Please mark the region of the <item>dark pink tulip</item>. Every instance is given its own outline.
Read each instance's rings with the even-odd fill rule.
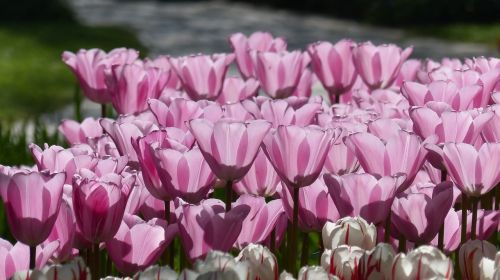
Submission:
[[[310,185],[299,189],[298,222],[301,229],[305,231],[321,231],[324,225],[328,221],[335,222],[340,218],[339,213],[332,199],[328,193],[328,189],[325,184],[322,178],[320,178]],[[292,190],[284,184],[282,184],[278,191],[282,199],[286,214],[291,221],[292,221],[294,204]]]
[[[63,199],[61,205],[59,213],[53,228],[48,237],[43,243],[46,247],[50,243],[54,241],[58,241],[58,246],[56,250],[52,255],[52,259],[58,262],[63,262],[69,259],[73,254],[73,243],[75,235],[76,227],[76,223],[74,217],[73,211],[71,207],[65,199]]]
[[[172,99],[168,105],[161,101],[155,99],[149,100],[149,107],[155,116],[158,122],[161,126],[168,127],[175,127],[187,131],[188,127],[186,126],[186,122],[198,118],[202,118],[204,111],[200,105],[200,104],[194,101],[181,98]]]
[[[403,50],[395,45],[391,44],[387,45],[374,46],[370,41],[357,46],[352,50],[353,54],[353,61],[357,72],[363,80],[366,85],[372,89],[387,88],[393,84],[399,73],[402,65],[410,55],[412,51],[412,48],[407,48]]]
[[[178,231],[178,226],[175,224],[167,226],[165,220],[155,219],[146,222],[137,216],[125,215],[118,230],[113,238],[106,242],[106,247],[110,257],[120,272],[128,275],[132,275],[154,264],[160,257],[162,253],[174,238]]]
[[[280,37],[274,38],[271,33],[263,32],[256,32],[247,37],[241,33],[235,33],[230,36],[229,41],[234,51],[238,68],[243,77],[247,79],[251,77],[255,77],[255,73],[252,55],[254,51],[267,52],[277,52],[286,51],[287,47],[286,41]]]
[[[217,97],[217,102],[221,104],[231,103],[235,103],[252,97],[257,95],[260,86],[258,81],[252,78],[245,80],[238,77],[230,77],[225,79],[222,91],[218,98]]]
[[[135,182],[135,177],[132,175],[125,178],[116,174],[108,174],[98,179],[94,174],[84,174],[84,177],[76,175],[73,184],[73,205],[76,221],[83,237],[88,241],[95,243],[104,242],[110,240],[117,231],[120,225],[131,189]]]
[[[290,96],[295,92],[303,72],[307,66],[306,54],[299,51],[295,51],[291,52],[283,52],[279,53],[269,52],[256,52],[255,64],[256,76],[260,83],[262,88],[267,95],[273,98],[285,98]]]
[[[481,94],[482,90],[482,86],[478,85],[471,85],[460,88],[452,81],[434,81],[428,84],[422,84],[414,82],[404,82],[401,88],[401,92],[409,101],[411,106],[423,106],[428,102],[442,102],[449,105],[454,110],[463,110],[473,108],[473,101],[477,95]]]
[[[138,162],[138,158],[135,150],[131,144],[138,139],[138,138],[148,134],[153,131],[158,130],[157,125],[150,121],[138,119],[132,119],[125,117],[119,117],[116,121],[109,119],[101,119],[100,123],[104,130],[112,139],[121,155],[127,155],[130,161]]]
[[[119,114],[133,114],[140,113],[148,108],[147,100],[151,98],[159,98],[169,79],[171,74],[170,72],[165,72],[158,68],[145,66],[143,63],[135,63],[131,64],[119,65],[112,66],[110,70],[106,75],[106,80],[107,86],[112,97],[112,105]]]
[[[288,126],[280,126],[271,132],[264,138],[262,146],[263,150],[270,161],[273,165],[280,178],[289,186],[300,187],[311,185],[320,175],[328,153],[331,147],[340,134],[338,130],[328,129],[324,130],[316,126],[299,127],[294,125]]]
[[[366,173],[364,174],[349,174],[341,176],[334,176],[327,174],[324,175],[324,180],[330,195],[341,217],[350,216],[354,217],[359,216],[363,218],[370,223],[379,224],[385,220],[390,212],[390,207],[396,194],[397,189],[404,180],[404,177],[392,177],[386,176],[379,179],[372,175]]]
[[[357,74],[353,63],[352,54],[352,50],[355,46],[355,43],[350,40],[341,40],[334,45],[328,42],[320,42],[309,45],[308,52],[311,58],[311,63],[313,71],[329,94],[331,101],[335,100],[335,96],[343,94],[350,90],[356,80]]]
[[[0,173],[0,188],[11,233],[19,241],[32,247],[42,243],[49,235],[56,221],[60,208],[63,191],[63,187],[66,175],[64,173],[48,174],[37,172],[19,172],[9,176]]]
[[[192,100],[199,100],[203,99],[214,100],[220,95],[226,74],[227,70],[234,59],[234,54],[217,54],[213,55],[195,55],[176,58],[171,58],[170,61],[181,81],[184,90]]]
[[[442,152],[444,164],[449,175],[461,191],[467,195],[477,197],[487,193],[497,185],[500,181],[500,143],[485,143],[478,148],[476,148],[472,145],[464,143],[445,143]]]
[[[394,200],[391,208],[392,214],[391,216],[392,224],[398,232],[406,237],[410,242],[428,243],[435,237],[444,221],[445,218],[452,206],[453,191],[451,182],[445,182],[435,186],[432,197],[424,193],[410,193],[405,196],[399,197]]]
[[[233,189],[240,195],[246,194],[250,194],[258,196],[267,197],[272,197],[276,192],[279,182],[279,178],[271,163],[269,161],[262,150],[258,152],[258,153],[251,167],[246,175],[239,181],[233,185]]]
[[[198,147],[195,147],[189,150],[181,151],[173,149],[158,149],[154,151],[155,158],[154,160],[158,174],[165,192],[171,197],[179,197],[188,202],[194,204],[199,203],[202,199],[206,198],[209,192],[213,188],[215,181],[215,177],[213,173]]]
[[[265,198],[246,194],[241,196],[233,203],[232,208],[236,208],[240,205],[245,205],[249,207],[250,211],[244,220],[241,232],[234,246],[241,250],[246,246],[252,243],[256,244],[264,242],[271,234],[280,218],[285,213],[281,199],[276,199],[266,203]]]
[[[435,137],[430,137],[423,141],[415,134],[400,130],[397,135],[388,139],[381,139],[370,133],[356,133],[345,138],[345,143],[355,154],[359,161],[361,166],[365,172],[375,175],[382,176],[392,176],[403,172],[406,176],[405,182],[398,188],[397,193],[399,193],[408,187],[413,180],[424,163],[428,152],[424,147],[428,143],[435,144]]]
[[[410,116],[413,122],[414,130],[418,135],[425,138],[434,134],[438,136],[438,140],[437,143],[454,142],[458,143],[462,142],[471,144],[475,143],[485,125],[490,121],[493,116],[493,112],[482,112],[473,110],[456,112],[446,109],[440,110],[443,108],[415,107],[410,110]]]
[[[241,205],[225,213],[224,202],[214,199],[209,199],[202,202],[198,205],[185,204],[180,206],[180,211],[178,218],[178,222],[181,242],[186,254],[191,261],[202,257],[212,250],[217,250],[225,252],[229,251],[233,246],[241,232],[243,222],[250,210],[249,206]]]
[[[101,125],[100,127],[99,121],[93,118],[86,118],[81,123],[71,120],[63,120],[58,128],[59,130],[64,136],[67,142],[72,145],[77,144],[88,143],[87,137],[94,138],[99,137],[103,135],[103,131]]]
[[[29,247],[18,241],[14,246],[6,240],[0,238],[0,279],[9,279],[16,272],[21,271],[25,271],[29,269],[29,260],[30,256]],[[56,240],[44,246],[37,246],[36,251],[36,268],[41,269],[49,260],[52,255],[57,249],[58,243]]]
[[[249,170],[256,156],[263,138],[265,137],[271,125],[269,122],[261,120],[252,121],[245,123],[224,119],[220,120],[215,123],[202,119],[190,120],[190,128],[192,133],[196,139],[202,153],[212,170],[218,178],[228,181],[236,181],[242,178]]]
[[[145,65],[158,68],[165,72],[170,72],[170,76],[167,83],[166,82],[165,88],[170,89],[177,90],[181,89],[182,86],[180,80],[172,66],[170,62],[170,58],[167,56],[160,55],[162,56],[159,56],[154,59],[150,59],[146,58],[145,61]]]
[[[86,97],[95,102],[100,103],[111,103],[111,96],[105,82],[105,70],[110,68],[113,65],[119,65],[131,63],[138,58],[138,51],[131,49],[119,48],[111,51],[107,54],[103,51],[99,49],[91,49],[87,50],[83,49],[79,50],[76,54],[66,51],[62,55],[62,59],[65,64],[69,66],[77,78],[82,89]]]

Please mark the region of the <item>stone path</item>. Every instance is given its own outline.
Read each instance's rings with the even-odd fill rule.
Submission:
[[[482,45],[444,42],[440,40],[425,38],[407,38],[401,30],[370,27],[353,22],[312,15],[301,15],[285,11],[260,8],[245,4],[219,1],[211,1],[191,2],[187,1],[169,2],[142,1],[94,0],[69,0],[78,18],[86,24],[93,25],[119,25],[126,26],[135,30],[139,38],[151,51],[153,55],[160,54],[182,55],[202,52],[206,53],[230,51],[227,41],[227,37],[234,32],[242,32],[248,34],[258,30],[269,31],[276,35],[285,37],[289,43],[290,49],[303,48],[309,43],[321,40],[337,41],[342,38],[350,38],[356,41],[363,41],[370,40],[375,43],[385,43],[392,42],[404,46],[414,45],[413,57],[424,57],[439,58],[447,56],[460,57],[486,55],[495,55],[494,51]]]

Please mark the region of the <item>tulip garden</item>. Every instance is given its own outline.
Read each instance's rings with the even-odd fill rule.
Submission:
[[[238,33],[230,36],[231,53],[141,58],[136,50],[123,48],[108,51],[89,49],[62,53],[62,61],[74,75],[84,97],[102,106],[101,118],[86,117],[83,121],[63,120],[58,127],[68,146],[30,145],[34,166],[0,166],[0,192],[7,222],[12,238],[0,239],[0,279],[333,279],[500,279],[499,223],[500,213],[500,59],[481,57],[463,59],[447,58],[439,61],[411,59],[412,48],[348,41],[311,43],[302,50],[288,50],[286,40],[264,32],[257,32],[248,36]]]

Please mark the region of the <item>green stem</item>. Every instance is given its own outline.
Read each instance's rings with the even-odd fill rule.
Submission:
[[[476,239],[476,234],[477,220],[478,202],[478,198],[474,197],[471,198],[472,206],[472,215],[471,234],[471,239],[474,240]]]
[[[290,271],[293,275],[297,275],[296,259],[297,257],[297,244],[298,222],[299,199],[299,191],[300,189],[296,186],[292,186],[293,192],[293,199],[294,203],[293,208],[293,220],[291,232],[291,238],[289,254],[290,254],[290,260],[289,268],[290,266]]]
[[[232,195],[232,181],[227,181],[226,186],[226,196],[225,203],[226,211],[227,213],[230,209],[231,211]]]
[[[400,253],[401,252],[405,253],[406,251],[406,238],[403,236],[402,235],[399,239],[398,249]]]
[[[102,118],[106,118],[107,116],[107,105],[103,103],[102,105],[101,103],[101,116]]]
[[[78,82],[77,81],[75,85],[74,96],[74,102],[75,108],[74,106],[75,112],[75,119],[79,122],[83,121],[82,120],[81,109],[81,101],[80,86]]]
[[[301,267],[308,265],[309,259],[309,235],[307,232],[303,232],[302,235],[302,243],[301,262]]]
[[[100,256],[99,243],[97,242],[92,245],[92,252],[90,257],[90,261],[94,263],[93,264],[91,268],[92,279],[100,279]]]
[[[467,212],[468,208],[467,197],[465,193],[462,193],[462,202],[461,200],[462,206],[462,214],[461,237],[461,244],[463,244],[466,242],[467,224]]]
[[[389,243],[390,241],[391,223],[391,212],[389,209],[389,213],[387,218],[386,219],[385,228],[384,237],[384,241],[385,243]]]
[[[170,200],[166,200],[164,201],[165,213],[165,218],[167,222],[168,225],[170,225]],[[162,255],[162,261],[163,265],[167,265],[171,262],[170,257],[168,250],[164,250],[163,254]],[[171,244],[170,246],[172,246]]]
[[[444,248],[444,233],[445,229],[444,227],[444,223],[443,223],[440,228],[438,235],[438,250],[439,248],[442,252]],[[446,182],[447,178],[447,171],[448,170],[444,169],[442,170],[441,171],[441,182]]]
[[[30,270],[31,270],[35,269],[36,265],[36,246],[31,246],[29,247],[30,259],[29,266]]]
[[[271,233],[270,240],[271,238],[270,243],[270,249],[272,253],[276,255],[276,229],[273,229]]]

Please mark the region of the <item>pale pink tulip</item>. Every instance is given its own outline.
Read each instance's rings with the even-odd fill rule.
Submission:
[[[159,56],[153,59],[146,58],[145,61],[145,65],[155,67],[160,69],[165,72],[170,72],[170,76],[166,85],[165,86],[166,89],[179,90],[180,90],[182,86],[180,80],[172,66],[170,62],[170,57],[162,55]]]
[[[76,224],[72,208],[64,198],[61,202],[61,207],[57,218],[53,228],[46,240],[42,243],[47,247],[50,243],[54,241],[58,241],[58,247],[52,256],[52,259],[58,262],[62,262],[68,260],[73,254],[73,245],[76,229]]]
[[[246,175],[239,181],[233,185],[233,189],[240,195],[245,194],[250,194],[258,196],[267,197],[271,197],[275,194],[279,184],[279,178],[271,163],[269,161],[262,150],[260,150],[257,155],[251,167]]]
[[[235,103],[252,97],[257,95],[260,86],[257,80],[251,78],[244,80],[238,77],[229,77],[225,79],[222,91],[220,95],[217,99],[217,102],[221,104],[231,103]]]
[[[72,145],[75,144],[82,144],[88,143],[88,138],[94,138],[99,137],[103,135],[103,131],[101,125],[100,127],[99,121],[93,118],[85,118],[81,123],[71,120],[63,120],[58,128],[60,133],[63,134],[67,142]]]

